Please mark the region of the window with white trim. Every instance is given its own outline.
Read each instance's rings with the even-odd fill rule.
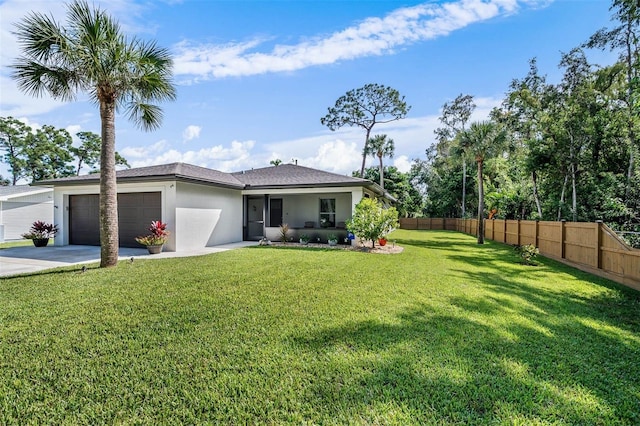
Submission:
[[[336,202],[335,198],[320,199],[320,226],[325,228],[330,227],[335,227],[336,221]]]

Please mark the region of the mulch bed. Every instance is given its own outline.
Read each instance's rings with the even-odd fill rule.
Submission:
[[[316,243],[301,244],[296,242],[290,242],[286,243],[272,241],[269,245],[274,246],[284,246],[294,248],[319,248],[341,250],[347,250],[381,254],[397,254],[402,252],[404,248],[392,242],[388,242],[385,246],[379,246],[377,243],[374,249],[370,247],[370,242],[365,246],[360,245],[354,246],[339,244],[335,246],[329,246],[328,244]]]

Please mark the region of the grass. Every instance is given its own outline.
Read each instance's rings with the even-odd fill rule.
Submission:
[[[13,247],[28,246],[32,246],[33,244],[32,240],[15,240],[17,241],[4,242],[0,243],[0,250]]]
[[[522,265],[511,248],[490,242],[478,247],[472,237],[452,232],[424,231],[398,231],[389,238],[406,247],[400,255],[381,255],[347,251],[264,247],[247,248],[202,257],[123,262],[113,269],[59,269],[0,281],[0,424],[169,424],[184,423],[263,424],[529,424],[632,425],[640,422],[640,294],[543,258],[536,267]]]

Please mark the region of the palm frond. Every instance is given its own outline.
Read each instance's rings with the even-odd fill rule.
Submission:
[[[156,105],[136,102],[131,102],[128,106],[127,110],[129,119],[142,129],[146,131],[156,130],[160,125],[162,121],[163,115],[162,109]]]

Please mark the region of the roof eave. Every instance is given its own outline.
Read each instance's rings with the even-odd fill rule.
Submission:
[[[261,185],[256,185],[246,184],[244,188],[245,190],[254,189],[279,189],[302,188],[312,188],[335,187],[343,187],[364,186],[368,185],[364,182],[335,182],[331,183],[317,183],[295,184],[281,184],[275,185],[271,184]]]
[[[118,183],[158,182],[173,181],[178,181],[203,184],[231,189],[244,189],[244,185],[240,184],[234,184],[226,182],[222,182],[210,179],[202,179],[195,177],[176,174],[172,174],[170,175],[140,176],[130,177],[122,177],[116,179]],[[100,179],[90,178],[92,179],[84,179],[64,181],[43,181],[37,185],[55,187],[75,186],[92,185],[100,184]]]
[[[43,189],[32,191],[27,191],[13,194],[9,194],[4,196],[0,196],[0,201],[9,201],[10,199],[23,197],[28,196],[41,194],[49,191],[51,189],[49,188],[43,188]]]

